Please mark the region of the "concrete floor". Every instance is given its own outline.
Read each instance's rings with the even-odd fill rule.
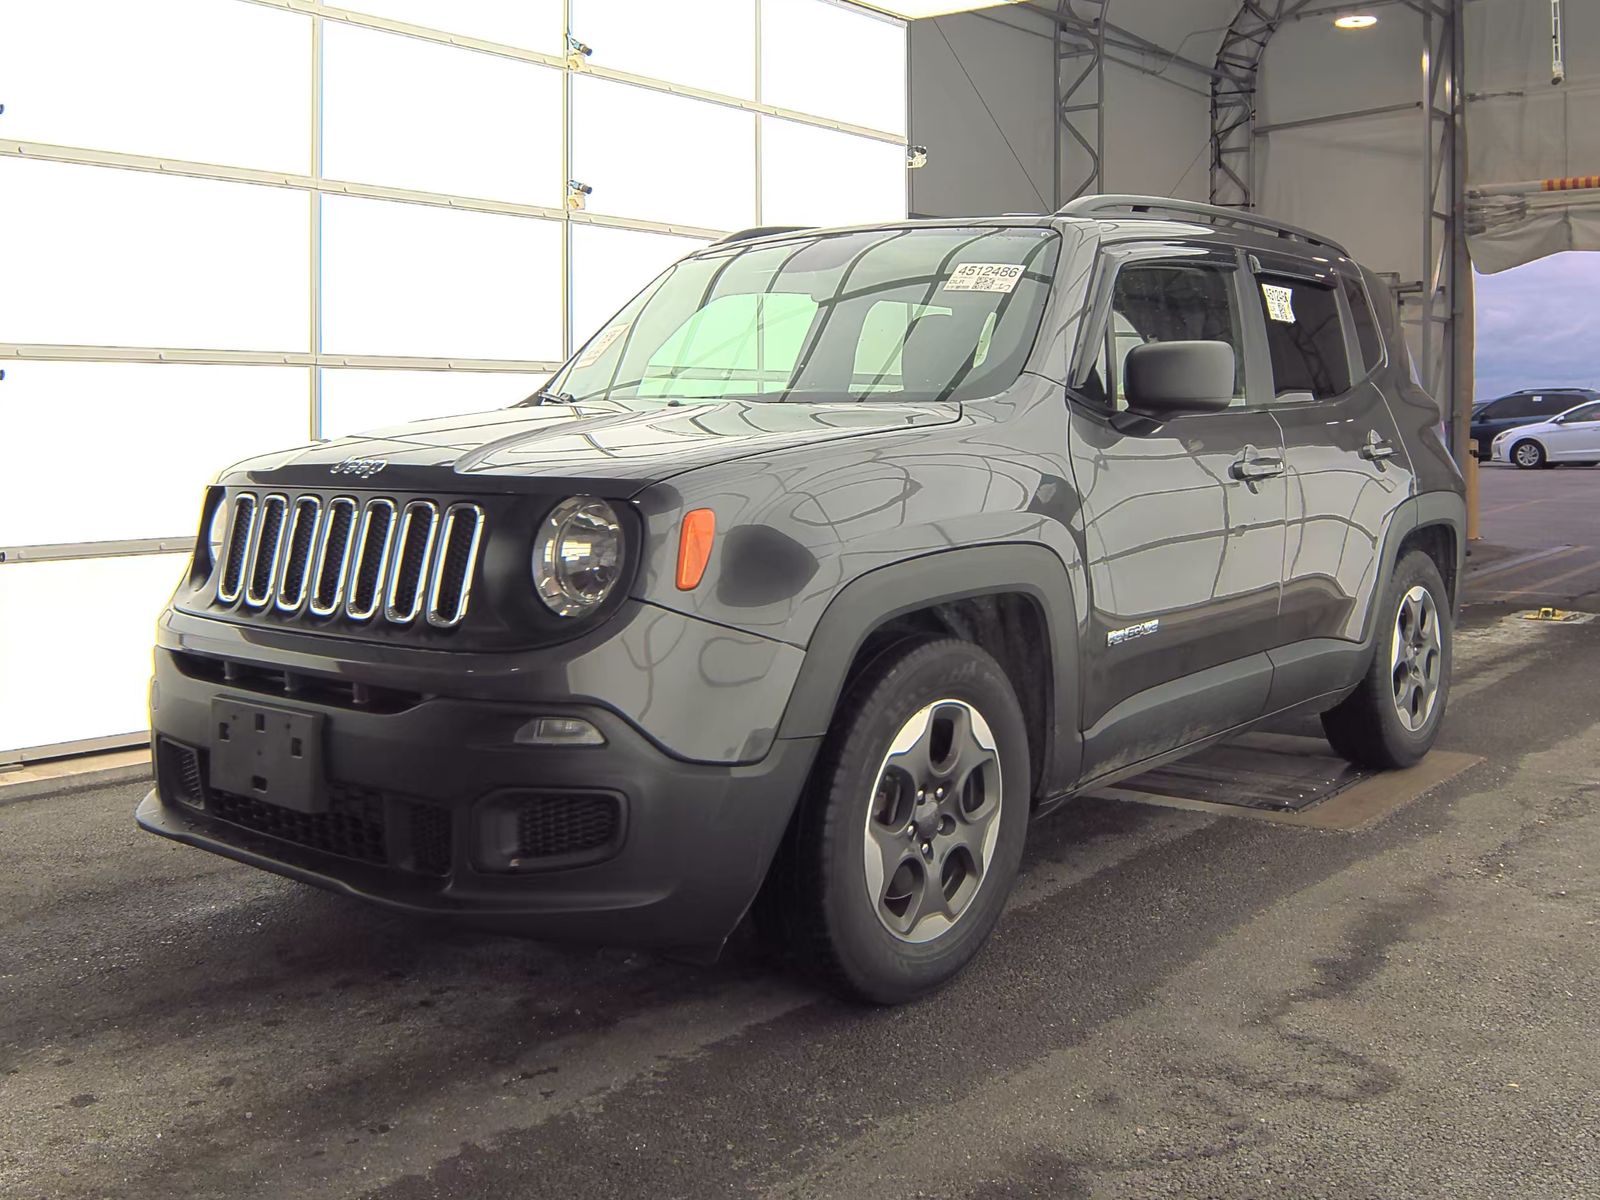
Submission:
[[[1475,606],[1553,604],[1566,607],[1586,607],[1600,612],[1600,468],[1568,467],[1531,471],[1490,463],[1479,468],[1482,543],[1476,547],[1470,565],[1474,584],[1467,597]]]
[[[1458,641],[1456,688],[1440,747],[1482,757],[1479,764],[1364,830],[1337,833],[1230,816],[1088,799],[1034,828],[1018,893],[979,964],[939,997],[898,1011],[865,1011],[824,999],[740,941],[718,968],[694,968],[618,951],[564,951],[407,921],[135,832],[136,786],[61,794],[0,807],[0,1197],[484,1197],[488,1198],[933,1197],[1538,1197],[1600,1197],[1600,889],[1599,624],[1541,625],[1510,614],[1547,566],[1550,595],[1589,580],[1516,555],[1554,545],[1590,546],[1600,469],[1484,476],[1504,530],[1539,505],[1546,543],[1481,547],[1466,616]]]

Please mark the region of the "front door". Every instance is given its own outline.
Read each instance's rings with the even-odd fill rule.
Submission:
[[[1086,778],[1098,777],[1253,719],[1262,713],[1271,676],[1264,652],[1273,644],[1278,617],[1286,503],[1280,432],[1270,413],[1251,404],[1242,313],[1241,270],[1235,254],[1226,248],[1122,246],[1106,252],[1096,293],[1100,299],[1071,393],[1070,453],[1081,506],[1081,533],[1090,588],[1090,609],[1082,669]],[[1129,350],[1148,341],[1223,340],[1234,346],[1238,365],[1233,406],[1219,413],[1178,417],[1152,430],[1113,421],[1126,408],[1121,367]]]
[[[1252,318],[1264,324],[1273,381],[1273,412],[1284,432],[1288,490],[1288,519],[1284,569],[1282,634],[1285,644],[1313,639],[1360,640],[1379,580],[1383,536],[1389,517],[1411,490],[1411,472],[1394,417],[1375,378],[1383,365],[1382,340],[1357,334],[1376,327],[1364,285],[1354,272],[1327,273],[1295,258],[1251,255],[1257,306]],[[1306,697],[1275,694],[1274,707]],[[1293,677],[1285,672],[1285,686],[1293,687]]]
[[[1600,462],[1600,401],[1575,408],[1561,417],[1560,422],[1539,433],[1539,441],[1544,442],[1549,460],[1553,462]]]

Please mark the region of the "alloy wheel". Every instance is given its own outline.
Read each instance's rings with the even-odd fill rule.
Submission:
[[[1401,599],[1396,618],[1391,649],[1391,673],[1395,706],[1402,725],[1414,734],[1423,728],[1431,716],[1439,695],[1443,662],[1442,634],[1436,602],[1428,590],[1419,584],[1409,589]]]
[[[1538,466],[1542,456],[1538,447],[1533,442],[1523,442],[1516,447],[1515,454],[1516,461],[1519,466],[1530,468]]]
[[[979,711],[964,701],[944,698],[921,709],[902,724],[882,762],[869,803],[865,826],[864,865],[866,891],[880,922],[895,938],[914,943],[928,942],[951,929],[971,907],[985,880],[1000,830],[1002,789],[999,757],[992,729]]]

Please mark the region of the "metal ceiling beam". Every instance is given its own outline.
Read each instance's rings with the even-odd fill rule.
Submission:
[[[1215,68],[1180,54],[1176,51],[1108,20],[1105,24],[1105,44],[1108,48],[1153,56],[1165,60],[1161,68],[1124,60],[1116,60],[1129,67],[1156,76],[1165,76],[1167,67],[1179,66],[1209,79],[1217,74]],[[1050,11],[1033,4],[1015,5],[1048,18],[1069,37],[1076,36],[1084,40],[1093,40],[1095,36],[1093,13],[1089,14],[1090,19],[1080,19],[1070,14],[1064,15],[1059,4],[1051,4]]]

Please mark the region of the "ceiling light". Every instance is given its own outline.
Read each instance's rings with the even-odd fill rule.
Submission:
[[[1375,15],[1365,14],[1347,14],[1336,17],[1334,21],[1335,27],[1344,30],[1359,30],[1371,28],[1378,23],[1378,19]]]
[[[866,6],[896,17],[911,19],[931,17],[986,8],[996,7],[1019,2],[1019,0],[859,0]]]

